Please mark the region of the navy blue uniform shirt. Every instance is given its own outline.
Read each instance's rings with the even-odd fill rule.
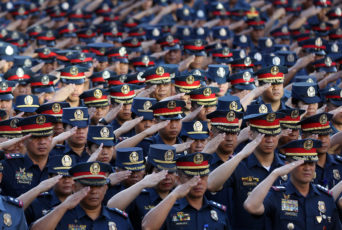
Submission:
[[[326,189],[318,185],[310,184],[310,190],[306,197],[302,196],[290,181],[281,186],[272,187],[264,201],[265,213],[264,213],[267,217],[267,223],[268,229],[273,229],[286,230],[290,229],[311,230],[338,230],[342,229],[338,214],[337,208],[333,199]]]

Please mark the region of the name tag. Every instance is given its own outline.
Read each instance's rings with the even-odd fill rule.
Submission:
[[[68,230],[86,230],[86,227],[88,226],[84,225],[80,225],[70,224],[68,226]]]

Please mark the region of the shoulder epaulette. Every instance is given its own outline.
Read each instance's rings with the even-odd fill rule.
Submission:
[[[147,193],[150,192],[146,189],[142,189],[141,193],[142,192],[143,193]]]
[[[115,213],[119,214],[124,217],[127,218],[128,218],[128,214],[125,212],[119,209],[115,208],[109,208],[110,210],[115,212]]]
[[[332,192],[330,190],[326,188],[321,185],[318,184],[316,185],[317,189],[318,189],[323,192],[331,196],[332,196]]]
[[[5,154],[5,159],[11,159],[22,158],[25,156],[21,154],[16,153],[18,154]]]
[[[226,206],[213,201],[209,201],[208,203],[212,206],[217,208],[225,212],[227,208],[226,207]]]
[[[272,186],[272,189],[275,191],[284,191],[287,189],[283,186]]]
[[[341,163],[342,163],[342,157],[339,155],[335,155],[335,160]]]
[[[21,208],[23,207],[23,203],[22,201],[12,197],[7,196],[5,197],[4,198],[6,202],[14,205]]]
[[[153,141],[151,137],[147,137],[142,140],[151,141],[152,142]]]

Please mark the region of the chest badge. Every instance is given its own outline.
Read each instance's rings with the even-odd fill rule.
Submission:
[[[211,218],[216,221],[218,221],[218,215],[216,211],[215,210],[211,210],[210,212],[211,214]]]
[[[3,216],[4,224],[7,226],[11,226],[12,224],[12,219],[10,214],[9,213],[5,213]]]

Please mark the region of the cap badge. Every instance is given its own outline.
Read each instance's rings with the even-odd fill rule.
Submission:
[[[219,31],[219,35],[222,37],[225,37],[227,35],[227,31],[223,28],[222,27]]]
[[[212,93],[212,92],[211,88],[205,88],[203,91],[203,95],[207,97],[209,97]]]
[[[251,78],[251,73],[247,71],[243,73],[243,79],[245,82],[249,82]]]
[[[146,65],[144,66],[148,66],[148,65],[150,61],[148,56],[143,56],[142,58],[142,62]]]
[[[160,67],[157,67],[156,72],[157,75],[162,76],[165,72],[164,68],[162,66],[158,66]]]
[[[95,175],[99,174],[99,173],[101,169],[99,164],[98,163],[94,163],[90,166],[90,170],[91,174]]]
[[[17,124],[19,121],[19,119],[15,118],[11,120],[10,124],[11,128],[17,128]]]
[[[149,110],[152,105],[151,101],[145,101],[144,105],[143,103],[143,108],[145,111]]]
[[[78,73],[78,68],[76,66],[72,66],[70,69],[70,73],[73,75],[77,75]]]
[[[200,121],[196,121],[193,125],[193,128],[195,132],[202,132],[203,128],[203,126],[201,122]]]
[[[225,47],[224,49],[223,47],[222,54],[227,56],[228,54],[229,56],[230,51],[228,47]]]
[[[119,54],[120,56],[124,56],[127,52],[125,47],[121,47],[119,50]]]
[[[238,105],[236,101],[232,101],[229,105],[229,109],[235,111],[237,111],[238,107]]]
[[[199,27],[197,30],[197,35],[204,35],[205,31],[202,27]]]
[[[129,158],[130,162],[134,163],[138,162],[139,158],[139,156],[137,152],[132,152],[129,156]]]
[[[78,109],[77,109],[74,114],[75,121],[76,120],[83,120],[84,116],[84,114],[82,110]]]
[[[59,113],[61,111],[61,107],[59,103],[54,103],[52,106],[52,111],[55,113]]]
[[[167,108],[170,109],[175,109],[176,107],[176,102],[174,101],[169,101],[167,105]]]
[[[40,125],[44,124],[46,121],[46,117],[43,115],[39,115],[36,119],[36,123]]]
[[[99,99],[100,98],[102,97],[102,91],[100,89],[96,89],[94,92],[94,97]]]
[[[278,66],[273,66],[271,69],[271,74],[274,75],[278,74],[279,73],[279,69]]]
[[[304,146],[303,146],[305,150],[309,150],[312,149],[313,145],[313,141],[310,139],[309,139],[304,142]]]
[[[201,164],[203,161],[203,155],[200,153],[199,153],[195,155],[193,159],[193,162],[196,164]]]
[[[197,48],[198,47],[202,46],[202,41],[200,39],[196,39],[198,40],[195,40],[194,44]]]
[[[186,79],[186,83],[190,85],[194,83],[194,79],[193,75],[189,75]]]
[[[5,54],[8,55],[13,55],[14,51],[14,50],[11,46],[7,46],[5,49]]]
[[[322,46],[322,39],[321,38],[317,38],[315,41],[315,45],[319,47]]]
[[[271,39],[269,38],[267,38],[265,42],[266,47],[272,47],[273,43]]]
[[[16,75],[20,78],[24,76],[24,70],[23,69],[19,67],[16,71]]]
[[[326,114],[322,114],[320,117],[319,121],[321,125],[323,125],[327,123],[328,121],[327,115]]]
[[[280,65],[281,60],[280,59],[278,56],[276,56],[272,58],[272,61],[273,65],[277,65],[276,66]]]
[[[307,91],[308,98],[309,97],[314,97],[316,94],[315,88],[312,86],[310,86]]]
[[[219,67],[216,72],[217,75],[222,78],[225,76],[226,72],[224,68],[223,67]]]
[[[241,35],[239,39],[241,43],[246,43],[247,41],[247,37],[245,35]]]
[[[174,154],[172,150],[169,150],[165,152],[164,157],[165,161],[173,161],[174,159]]]
[[[109,137],[110,133],[109,129],[107,127],[103,127],[100,131],[100,133],[101,137],[105,138]]]
[[[226,116],[227,120],[230,122],[234,121],[236,117],[235,114],[235,112],[233,111],[229,111]]]
[[[271,113],[267,115],[266,120],[269,122],[273,122],[276,118],[276,114],[275,113]]]
[[[130,91],[130,87],[127,85],[123,85],[121,88],[121,92],[124,94],[128,94]]]
[[[288,56],[287,54],[287,61],[290,62],[294,62],[295,58],[293,54],[289,54]]]
[[[32,65],[32,63],[30,59],[25,59],[24,64],[25,67],[31,67]]]
[[[166,38],[166,42],[171,43],[175,40],[174,39],[172,35],[168,35]]]
[[[331,67],[332,63],[332,59],[329,57],[328,56],[325,60],[325,64],[326,66]]]
[[[5,82],[1,82],[0,84],[0,88],[3,92],[4,91],[8,89],[8,84]]]
[[[105,80],[106,79],[110,78],[110,74],[109,71],[105,70],[104,72],[103,70],[102,76]]]
[[[152,31],[152,35],[155,37],[158,37],[160,35],[160,31],[156,28],[155,27]]]
[[[261,104],[259,107],[259,113],[268,113],[268,109],[266,105],[265,104]]]
[[[295,119],[296,118],[299,116],[299,111],[296,109],[292,111],[291,114],[291,118]]]
[[[248,66],[252,64],[251,58],[250,57],[246,57],[244,60],[245,67],[246,66]]]
[[[41,83],[44,85],[48,85],[50,81],[48,76],[46,75],[44,75],[41,79]]]
[[[184,36],[189,36],[190,35],[190,31],[189,28],[184,28],[183,33]]]
[[[62,165],[68,167],[70,167],[72,164],[72,159],[69,155],[65,155],[64,157],[63,155],[62,161]]]
[[[33,100],[32,96],[29,95],[25,97],[24,100],[25,105],[32,105],[33,104]]]

